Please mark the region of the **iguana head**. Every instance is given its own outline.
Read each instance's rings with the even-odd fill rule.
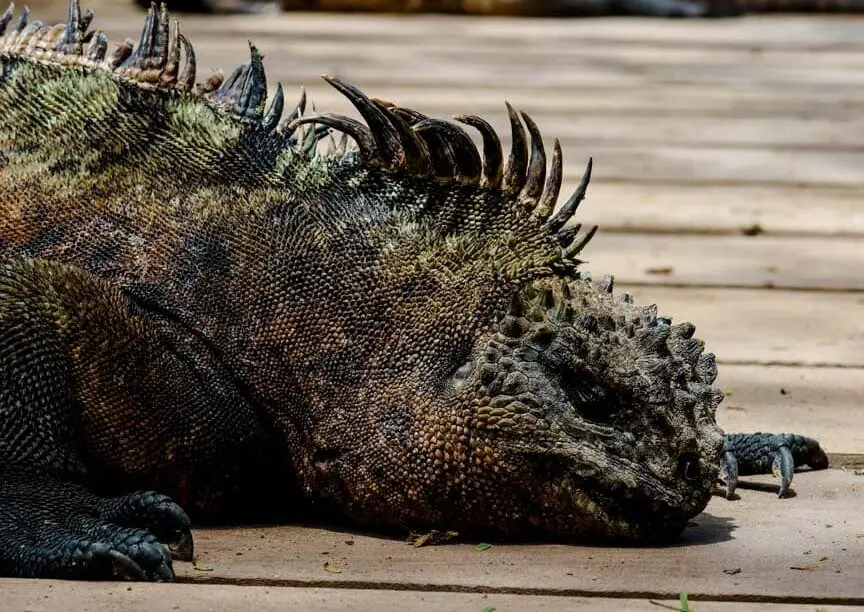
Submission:
[[[713,414],[723,394],[709,386],[716,374],[713,355],[702,353],[702,343],[692,337],[694,328],[690,323],[676,324],[656,315],[656,309],[633,306],[626,297],[613,297],[611,278],[596,287],[583,280],[546,279],[526,286],[516,293],[506,314],[498,320],[497,328],[481,338],[469,360],[453,374],[446,410],[461,412],[464,423],[462,435],[453,435],[451,428],[429,424],[426,436],[445,448],[461,446],[467,457],[457,473],[464,489],[465,516],[492,516],[498,528],[508,532],[544,532],[560,536],[664,539],[676,534],[705,507],[714,483],[723,442]]]
[[[456,119],[478,129],[483,139],[483,157],[458,125],[430,119],[414,111],[371,100],[345,82],[330,80],[353,101],[371,128],[334,116],[310,116],[294,123],[319,123],[353,132],[367,163],[379,167],[353,183],[361,200],[383,203],[392,214],[365,240],[377,245],[374,260],[379,273],[364,282],[389,305],[384,311],[367,311],[365,340],[376,346],[363,369],[369,373],[357,409],[367,424],[349,446],[328,439],[327,445],[344,449],[321,463],[310,489],[331,498],[359,520],[420,527],[562,537],[670,538],[705,507],[717,476],[723,438],[713,416],[723,394],[710,386],[717,374],[713,354],[704,354],[690,323],[674,325],[651,308],[636,307],[628,295],[614,296],[611,277],[596,287],[582,277],[576,257],[597,229],[584,233],[570,220],[585,195],[591,164],[574,194],[565,203],[556,203],[561,181],[561,150],[556,140],[549,169],[540,132],[528,115],[509,109],[513,145],[505,168],[497,136],[483,119],[461,116]],[[362,284],[346,264],[341,270],[347,287]]]
[[[395,383],[400,395],[368,390],[373,407],[352,421],[363,434],[344,436],[329,447],[342,450],[316,464],[314,493],[335,502],[353,518],[364,522],[416,529],[436,529],[514,537],[551,537],[557,539],[641,539],[659,541],[674,538],[706,505],[717,477],[723,437],[713,415],[723,393],[709,385],[717,374],[713,354],[704,354],[689,322],[673,325],[650,308],[640,308],[619,297],[583,280],[545,279],[529,283],[516,292],[505,314],[476,339],[463,361],[444,351]],[[450,371],[445,375],[437,366],[447,362]]]

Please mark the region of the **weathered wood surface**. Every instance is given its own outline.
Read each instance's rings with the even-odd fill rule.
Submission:
[[[234,612],[243,609],[259,612],[285,612],[293,610],[312,612],[374,611],[417,612],[466,611],[523,612],[537,610],[548,612],[577,612],[607,610],[618,612],[647,612],[680,609],[678,600],[507,594],[497,593],[464,593],[366,588],[264,587],[227,585],[151,584],[120,585],[116,584],[84,584],[54,581],[48,585],[33,581],[14,581],[0,579],[0,590],[3,594],[4,609],[31,612],[61,612],[71,610],[78,612],[177,612]],[[860,612],[864,606],[815,606],[811,604],[780,604],[704,601],[695,601],[691,599],[691,609],[701,612],[811,612],[818,609],[827,612]]]
[[[227,72],[248,57],[248,38],[264,52],[271,89],[279,79],[290,93],[305,84],[320,109],[351,113],[348,104],[316,77],[327,71],[350,79],[372,94],[440,116],[480,113],[506,134],[504,98],[531,113],[548,138],[559,137],[565,147],[566,188],[573,189],[588,155],[595,157],[595,179],[582,209],[584,223],[601,223],[602,231],[584,255],[596,277],[614,272],[620,286],[678,321],[692,320],[721,365],[718,385],[728,392],[717,419],[726,430],[794,430],[821,438],[830,453],[864,454],[864,167],[864,18],[766,17],[700,22],[629,19],[537,20],[291,14],[240,18],[183,17],[183,31],[196,45],[200,75],[219,67]],[[737,503],[716,498],[677,548],[614,549],[559,546],[496,546],[481,554],[468,544],[416,550],[391,540],[305,527],[199,531],[198,546],[212,573],[180,568],[184,580],[207,584],[130,587],[0,582],[0,608],[37,610],[166,609],[356,609],[658,609],[646,597],[674,597],[681,589],[733,603],[699,602],[697,610],[749,610],[743,599],[809,603],[801,609],[836,609],[824,602],[862,603],[864,520],[860,512],[864,480],[850,472],[833,471],[796,476],[797,498],[779,501],[769,492],[743,490]],[[139,19],[128,6],[111,3],[97,11],[97,21],[113,40],[138,36]],[[602,599],[627,593],[643,599]],[[216,586],[213,581],[233,582],[246,586]],[[322,569],[329,559],[339,574]],[[766,609],[800,609],[773,604]]]
[[[756,236],[650,235],[635,233],[618,234],[603,232],[580,255],[588,262],[585,266],[595,274],[612,273],[620,282],[657,285],[773,288],[859,292],[864,293],[864,237],[844,239],[806,236],[782,237]]]
[[[213,529],[196,531],[202,561],[213,571],[197,571],[187,564],[177,565],[184,581],[293,586],[364,585],[379,588],[401,588],[557,594],[579,596],[587,593],[667,598],[683,590],[711,600],[735,595],[739,598],[794,602],[809,598],[864,605],[861,578],[864,573],[864,521],[859,509],[864,501],[864,478],[837,470],[797,474],[794,483],[798,497],[778,501],[771,476],[744,479],[762,486],[741,490],[737,501],[714,497],[707,509],[684,534],[677,547],[591,547],[549,544],[495,545],[486,551],[477,551],[475,541],[415,549],[400,540],[314,527],[292,526],[276,528]]]
[[[728,394],[718,411],[717,420],[726,431],[787,431],[793,429],[816,436],[829,453],[842,454],[860,454],[864,448],[864,429],[861,424],[862,376],[851,376],[847,368],[744,365],[723,364],[716,384]]]
[[[630,291],[639,303],[658,305],[658,311],[677,321],[689,321],[696,324],[697,334],[717,356],[720,363],[773,364],[840,367],[849,369],[852,380],[861,383],[860,368],[864,368],[864,354],[861,350],[864,328],[855,322],[864,307],[864,295],[856,293],[828,293],[801,291],[662,287],[664,286],[621,287]]]

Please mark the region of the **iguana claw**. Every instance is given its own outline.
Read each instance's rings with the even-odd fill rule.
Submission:
[[[793,434],[779,434],[755,433],[753,434],[734,434],[726,436],[726,446],[721,466],[721,475],[725,485],[725,498],[732,499],[736,489],[739,475],[748,475],[772,473],[781,480],[777,496],[781,498],[788,496],[795,468],[804,464],[813,469],[824,469],[828,467],[828,457],[815,439]]]

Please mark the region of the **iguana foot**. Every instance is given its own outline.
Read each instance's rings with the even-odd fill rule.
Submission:
[[[815,439],[795,434],[779,434],[755,433],[753,434],[732,434],[726,436],[726,445],[721,467],[721,475],[726,486],[725,495],[728,500],[733,498],[739,475],[765,474],[772,473],[780,479],[778,497],[782,498],[788,495],[796,466],[806,465],[813,469],[824,469],[828,467],[828,457]]]
[[[193,547],[189,518],[183,510],[166,496],[152,492],[137,492],[115,498],[100,498],[83,487],[46,477],[26,476],[0,467],[0,576],[165,581],[173,581],[172,555],[181,560],[192,560]]]

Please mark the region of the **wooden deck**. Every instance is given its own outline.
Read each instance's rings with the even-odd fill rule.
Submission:
[[[179,567],[184,585],[90,585],[0,580],[1,609],[142,610],[412,609],[423,610],[662,610],[648,600],[670,600],[689,590],[697,611],[812,610],[864,604],[864,478],[853,470],[864,462],[864,53],[864,18],[765,17],[699,22],[626,19],[540,20],[287,14],[237,18],[182,18],[183,31],[196,45],[200,75],[209,67],[229,70],[248,56],[247,38],[263,51],[271,85],[280,80],[289,92],[304,83],[319,109],[350,113],[347,103],[317,77],[326,72],[350,79],[370,93],[441,117],[464,112],[485,115],[505,134],[504,98],[530,113],[550,140],[557,135],[564,145],[567,188],[573,188],[588,155],[595,157],[595,177],[582,210],[583,222],[601,224],[601,232],[585,253],[594,274],[614,273],[620,287],[678,320],[691,320],[720,362],[719,385],[728,392],[717,418],[728,431],[795,430],[821,439],[840,469],[796,476],[797,498],[779,501],[770,486],[742,491],[738,502],[715,499],[678,546],[659,550],[497,545],[482,553],[469,544],[415,550],[400,542],[338,531],[298,527],[201,531],[197,535],[201,558],[213,571]],[[137,35],[138,19],[129,8],[115,6],[98,22],[114,40]]]

